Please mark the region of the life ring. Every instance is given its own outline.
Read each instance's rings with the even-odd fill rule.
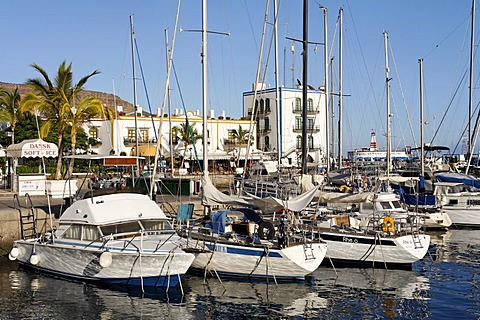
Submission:
[[[275,233],[275,228],[272,222],[268,221],[262,221],[259,225],[258,231],[258,235],[260,239],[266,240],[270,240],[274,239]]]
[[[347,185],[343,185],[339,188],[340,192],[348,193],[350,189]]]
[[[388,216],[383,218],[383,231],[386,232],[393,233],[395,230],[394,220],[392,217]]]

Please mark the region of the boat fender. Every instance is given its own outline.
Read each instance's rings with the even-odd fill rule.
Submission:
[[[383,223],[383,231],[386,232],[393,233],[395,229],[394,222],[393,218],[389,216],[385,217],[384,216]]]
[[[38,256],[34,251],[30,257],[29,262],[33,265],[37,265],[39,262],[39,258]]]
[[[270,240],[274,239],[275,233],[275,228],[272,222],[268,221],[262,221],[259,225],[258,231],[258,235],[260,239],[266,240]]]
[[[339,188],[340,192],[348,193],[350,188],[346,185],[343,185]]]
[[[9,255],[9,259],[12,261],[16,260],[18,258],[19,254],[19,249],[17,247],[13,247],[10,252]]]
[[[106,251],[101,254],[99,259],[99,263],[102,268],[106,268],[110,266],[112,263],[112,254],[108,251]]]

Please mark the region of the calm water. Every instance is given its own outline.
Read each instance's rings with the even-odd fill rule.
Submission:
[[[254,283],[223,280],[223,286],[217,279],[209,279],[205,285],[201,276],[187,275],[183,282],[184,295],[178,290],[170,290],[167,294],[159,292],[138,293],[121,288],[113,289],[103,288],[93,285],[63,280],[21,269],[5,257],[0,258],[0,319],[217,319],[349,319],[353,318],[370,319],[392,318],[401,319],[480,319],[480,230],[454,230],[432,234],[432,245],[427,258],[414,265],[413,271],[358,269],[335,269],[320,267],[307,282],[283,283],[278,284],[259,282]]]

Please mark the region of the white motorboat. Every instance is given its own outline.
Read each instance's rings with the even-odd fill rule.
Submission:
[[[448,215],[452,223],[451,227],[460,228],[480,228],[480,191],[477,189],[464,183],[456,182],[437,182],[435,185],[435,194],[438,207],[441,207],[440,212]]]
[[[83,199],[75,201],[61,216],[58,221],[58,229],[34,238],[16,240],[10,254],[10,259],[18,259],[21,265],[33,268],[56,275],[80,280],[99,283],[155,287],[172,287],[177,285],[196,257],[191,253],[184,252],[181,248],[182,240],[172,227],[169,220],[159,206],[146,195],[124,192],[126,193],[108,193],[97,195],[87,193]]]
[[[288,223],[284,220],[280,220],[276,227],[272,222],[262,219],[252,208],[239,208],[228,210],[220,210],[212,213],[210,221],[190,229],[184,229],[184,236],[188,238],[187,247],[198,252],[191,268],[198,271],[232,277],[263,278],[269,278],[275,280],[301,280],[318,268],[325,256],[327,249],[326,243],[320,240],[309,240],[304,237],[289,236]]]

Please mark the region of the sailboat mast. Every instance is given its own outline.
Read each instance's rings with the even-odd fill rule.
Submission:
[[[278,13],[277,0],[274,0],[273,7],[274,5],[274,33],[275,53],[274,51],[275,57],[275,81],[276,95],[275,97],[276,101],[277,127],[277,151],[278,163],[280,166],[282,154],[281,129],[281,112],[279,103],[280,99],[279,87],[278,63],[278,19],[277,21]]]
[[[342,150],[343,146],[342,142],[343,136],[342,137],[343,111],[343,97],[342,93],[343,69],[343,62],[342,64],[343,56],[343,8],[340,8],[339,13],[339,89],[338,93],[339,97],[338,107],[339,105],[338,116],[338,167],[341,168],[342,166]]]
[[[322,7],[324,14],[324,76],[325,80],[324,87],[325,116],[325,141],[327,160],[327,169],[326,167],[327,172],[330,172],[330,156],[329,133],[330,129],[329,126],[329,107],[328,103],[329,97],[329,81],[328,77],[329,67],[329,58],[327,41],[328,35],[328,28],[327,30],[328,22],[328,11],[326,7]]]
[[[385,61],[386,85],[386,114],[387,122],[386,127],[387,149],[387,161],[386,166],[387,166],[386,170],[387,178],[390,176],[391,162],[391,142],[390,115],[391,117],[390,110],[390,80],[389,75],[388,52],[388,34],[385,30],[384,35]],[[388,180],[387,183],[388,185]]]
[[[167,82],[167,89],[166,87],[167,93],[167,101],[168,113],[169,129],[170,127],[169,134],[169,138],[170,160],[170,169],[173,175],[174,166],[173,168],[173,147],[172,126],[171,104],[170,95],[170,86],[168,80]],[[170,52],[168,40],[168,29],[164,29],[165,35],[165,41],[166,59],[166,63],[167,71],[169,68]],[[161,135],[159,135],[159,140],[161,137]],[[163,119],[163,114],[161,116]]]
[[[423,59],[419,59],[418,62],[419,62],[420,82],[420,136],[421,152],[420,156],[421,168],[421,176],[424,177],[424,167],[425,163],[424,158],[424,130],[423,125],[424,121],[423,116]]]
[[[308,46],[308,0],[304,0],[303,5],[303,50],[302,54],[303,60],[303,72],[302,81],[303,79],[302,94],[303,105],[302,112],[302,146],[302,174],[307,174],[307,130],[308,126],[307,119],[307,78]],[[328,161],[328,154],[327,156],[327,163]]]
[[[202,63],[202,81],[203,103],[203,169],[205,174],[208,174],[208,163],[207,152],[208,140],[207,117],[207,7],[206,0],[202,0]]]
[[[135,156],[139,157],[138,156],[138,126],[137,111],[138,105],[137,107],[136,85],[136,72],[135,65],[134,42],[134,32],[133,19],[133,15],[130,15],[131,42],[131,51],[132,67],[133,89],[133,97],[134,111],[135,133],[134,138],[135,136]],[[134,175],[132,175],[133,186],[135,186],[135,182]],[[136,165],[138,171],[138,157],[136,160]]]
[[[470,53],[470,66],[469,71],[470,69],[469,86],[469,101],[468,134],[468,158],[473,153],[472,146],[472,141],[471,122],[472,114],[473,92],[473,71],[474,49],[474,40],[475,18],[475,0],[472,0],[471,19],[471,30]]]

